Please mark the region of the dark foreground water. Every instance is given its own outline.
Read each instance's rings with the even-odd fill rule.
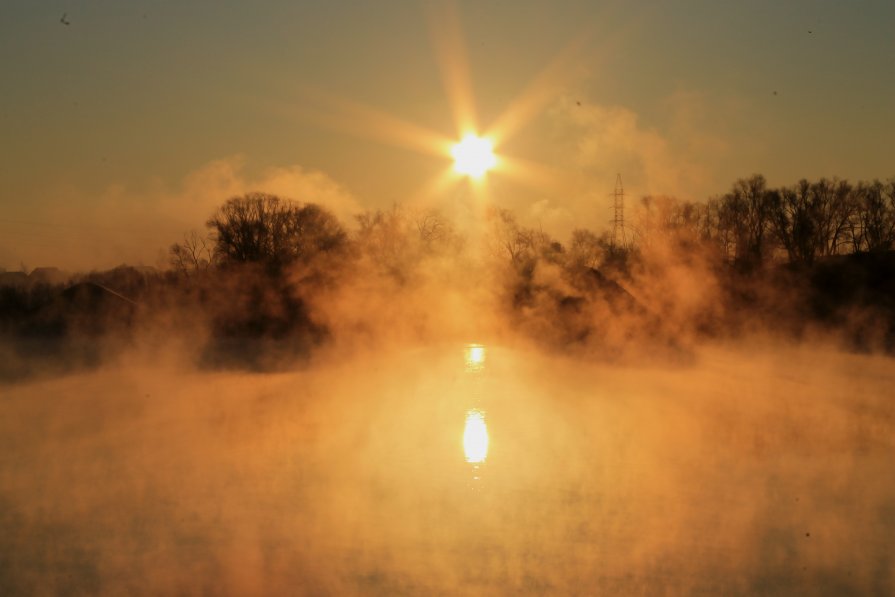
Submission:
[[[794,347],[705,351],[692,364],[676,367],[611,367],[546,357],[489,346],[453,346],[332,361],[303,372],[263,375],[188,372],[168,367],[125,366],[102,372],[0,387],[0,595],[81,594],[138,595],[415,594],[706,594],[895,594],[895,361]]]

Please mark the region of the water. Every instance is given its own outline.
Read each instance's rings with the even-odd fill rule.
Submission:
[[[895,404],[892,360],[793,347],[705,351],[688,367],[611,367],[476,344],[403,351],[332,361],[303,372],[269,375],[206,373],[136,366],[0,388],[0,594],[628,594],[794,594],[891,593],[895,587]]]

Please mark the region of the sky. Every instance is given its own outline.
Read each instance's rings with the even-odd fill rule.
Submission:
[[[348,226],[359,211],[420,203],[449,213],[458,202],[476,200],[515,211],[524,223],[538,226],[564,240],[574,227],[607,228],[616,173],[622,174],[629,206],[648,193],[698,200],[724,193],[736,178],[762,172],[773,186],[834,175],[856,181],[895,176],[891,139],[895,133],[895,4],[889,1],[706,1],[633,2],[584,0],[422,2],[418,0],[354,1],[45,1],[5,0],[0,8],[0,266],[10,271],[51,265],[82,270],[129,264],[160,265],[167,247],[191,229],[202,230],[210,214],[229,197],[247,191],[265,191],[330,207]],[[462,180],[443,179],[452,164],[448,151],[421,151],[425,138],[460,139],[455,113],[463,98],[474,109],[477,132],[501,131],[494,150],[516,168],[496,169],[477,189]]]

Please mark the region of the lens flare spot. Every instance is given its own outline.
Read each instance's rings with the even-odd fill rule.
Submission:
[[[496,165],[497,160],[490,141],[472,134],[468,134],[451,149],[451,154],[455,161],[454,168],[456,172],[476,179],[481,177]]]
[[[484,412],[476,409],[471,409],[467,413],[463,438],[463,444],[466,461],[474,464],[484,462],[487,457],[489,445],[489,437]]]

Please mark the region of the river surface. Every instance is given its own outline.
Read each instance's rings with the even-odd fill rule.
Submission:
[[[168,367],[137,365],[0,387],[0,594],[220,595],[693,594],[893,594],[895,587],[895,362],[884,357],[848,355],[819,349],[758,347],[705,350],[688,364],[645,366],[602,365],[479,344],[394,350],[278,374],[204,373]]]

